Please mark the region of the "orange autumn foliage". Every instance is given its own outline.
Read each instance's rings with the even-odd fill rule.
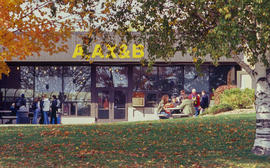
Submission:
[[[51,54],[64,51],[68,48],[64,43],[58,43],[59,41],[63,42],[67,40],[73,30],[73,21],[69,19],[63,19],[61,15],[52,16],[51,9],[52,5],[53,5],[51,0],[36,1],[30,0],[0,0],[0,80],[3,74],[8,75],[9,71],[10,71],[5,61],[10,61],[15,59],[20,60],[26,59],[27,56],[38,55],[42,50]],[[64,9],[60,9],[56,12],[63,12]]]

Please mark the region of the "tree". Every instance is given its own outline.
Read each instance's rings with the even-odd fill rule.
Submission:
[[[103,1],[99,14],[92,6],[86,10],[82,10],[80,15],[82,19],[88,21],[89,35],[89,41],[93,40],[95,34],[105,39],[107,33],[100,33],[103,31],[110,31],[114,32],[121,37],[123,42],[127,42],[134,39],[136,43],[144,43],[149,53],[148,64],[152,65],[155,60],[162,58],[166,60],[174,55],[178,52],[192,56],[197,68],[204,62],[207,56],[211,58],[214,64],[218,64],[218,60],[223,56],[234,59],[252,78],[256,83],[256,99],[255,103],[256,107],[256,136],[252,152],[258,155],[270,155],[270,82],[267,78],[266,73],[269,63],[270,14],[270,1],[264,0],[189,0],[182,1],[175,0],[125,0],[121,1]],[[78,0],[75,5],[82,4],[87,5],[86,1],[82,2]],[[140,33],[132,33],[131,30],[135,30]],[[108,42],[114,39],[106,38]],[[244,56],[247,60],[245,63]]]
[[[6,63],[6,62],[16,58],[21,60],[26,58],[26,56],[30,56],[35,54],[39,55],[42,50],[51,54],[64,51],[68,48],[64,43],[69,37],[72,30],[74,30],[74,26],[75,20],[63,17],[63,13],[67,12],[67,8],[60,7],[58,3],[58,11],[56,8],[57,4],[50,0],[44,0],[40,1],[32,0],[25,1],[27,0],[0,0],[0,43],[0,80],[2,76],[2,73],[8,75],[9,71],[10,71]],[[63,43],[59,44],[60,39]],[[59,14],[57,16],[56,10]]]

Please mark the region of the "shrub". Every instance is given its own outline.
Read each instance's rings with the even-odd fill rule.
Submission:
[[[208,114],[217,114],[219,113],[228,111],[233,110],[232,106],[228,104],[218,104],[220,105],[215,105],[211,107],[210,107],[207,109],[206,110],[203,114],[203,115]]]
[[[216,105],[220,104],[220,95],[226,90],[233,89],[231,88],[236,88],[236,86],[234,85],[221,85],[223,86],[219,86],[214,92],[214,97],[215,103]]]
[[[238,88],[232,88],[234,89],[226,90],[223,92],[224,93],[220,95],[220,103],[224,104],[228,104],[232,106],[235,109],[249,108],[253,106],[255,99],[255,93],[254,89],[246,89],[242,90]]]

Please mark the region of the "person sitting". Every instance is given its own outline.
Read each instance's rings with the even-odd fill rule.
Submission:
[[[186,95],[184,90],[181,90],[180,93],[179,97],[177,97],[177,101],[180,105],[181,104],[183,100],[185,95]]]
[[[176,96],[172,96],[171,99],[172,97],[171,101],[172,99],[172,104],[173,106],[172,105],[173,108],[179,106],[177,105],[181,105],[177,102],[177,100]],[[173,114],[180,113],[180,110],[174,110],[170,113]]]
[[[169,97],[166,93],[165,95],[163,95],[157,109],[157,113],[159,114],[163,114],[165,116],[160,116],[160,119],[169,118],[170,116],[170,114],[166,113],[167,109],[166,105],[169,103]]]
[[[195,114],[195,110],[193,101],[192,100],[187,97],[189,96],[184,96],[184,99],[183,99],[181,104],[178,106],[177,107],[181,110],[182,110],[183,113],[189,115],[189,116],[193,116]]]

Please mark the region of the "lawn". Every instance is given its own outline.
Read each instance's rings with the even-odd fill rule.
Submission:
[[[270,167],[270,157],[262,157],[254,156],[250,151],[253,144],[255,132],[255,113],[250,114],[237,114],[180,119],[176,119],[144,122],[130,122],[107,124],[77,125],[45,126],[40,126],[0,127],[0,167],[108,167],[246,167]]]

